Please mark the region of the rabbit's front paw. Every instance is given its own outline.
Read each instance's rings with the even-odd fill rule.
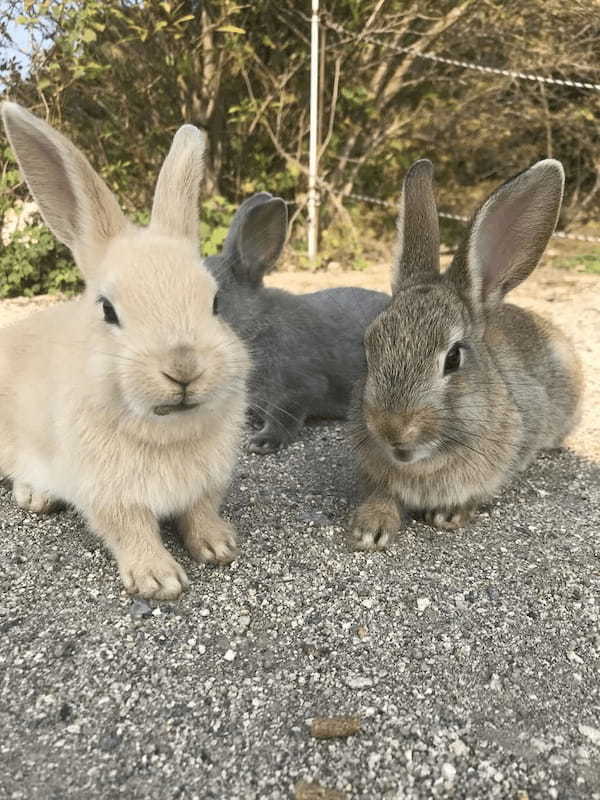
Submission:
[[[49,513],[56,504],[56,501],[48,493],[35,491],[29,484],[22,482],[15,482],[13,486],[13,495],[16,502],[20,507],[28,511],[39,513]]]
[[[264,434],[261,432],[253,434],[250,438],[248,448],[249,452],[263,455],[277,452],[280,448],[283,441],[272,434]]]
[[[351,524],[351,543],[354,549],[365,551],[385,550],[393,533],[398,530],[400,521],[399,515],[395,504],[387,501],[379,502],[371,502],[367,501],[357,509]]]
[[[236,559],[238,552],[237,540],[234,528],[229,523],[217,516],[206,520],[205,527],[196,526],[184,534],[184,540],[186,547],[194,559],[199,561],[220,564],[228,564]]]
[[[179,597],[182,592],[188,590],[189,582],[185,572],[165,548],[148,554],[130,553],[119,558],[119,567],[122,580],[127,591],[132,594],[138,594],[143,597],[167,600],[173,600]]]
[[[461,509],[436,509],[425,512],[424,516],[426,523],[434,527],[445,530],[455,530],[463,527],[471,521],[474,515],[474,510],[470,508],[463,508]]]

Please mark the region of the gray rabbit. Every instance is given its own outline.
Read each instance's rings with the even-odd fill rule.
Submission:
[[[219,283],[218,302],[219,314],[249,346],[254,364],[249,384],[251,408],[261,427],[251,435],[249,450],[265,455],[291,443],[308,417],[345,418],[348,413],[352,388],[366,370],[363,342],[365,329],[388,304],[391,298],[384,293],[349,287],[330,289],[299,295],[263,286],[263,276],[277,261],[285,242],[287,227],[287,208],[283,200],[261,191],[244,201],[235,215],[220,255],[208,257],[205,262]]]

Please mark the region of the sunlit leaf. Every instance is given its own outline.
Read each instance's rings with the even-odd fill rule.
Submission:
[[[245,29],[232,25],[228,24],[217,28],[217,31],[235,34],[244,34],[246,33]]]

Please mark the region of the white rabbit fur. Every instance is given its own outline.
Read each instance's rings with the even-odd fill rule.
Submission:
[[[71,249],[86,280],[85,292],[79,299],[49,308],[0,331],[0,472],[12,479],[14,496],[20,505],[32,511],[48,511],[57,500],[73,504],[115,555],[126,590],[160,598],[176,598],[188,585],[186,574],[160,542],[159,519],[175,518],[187,549],[197,559],[226,563],[237,555],[234,528],[219,516],[219,506],[230,480],[244,420],[249,359],[241,341],[212,310],[217,286],[198,255],[197,208],[205,145],[204,135],[188,124],[177,131],[157,183],[150,225],[143,230],[127,222],[112,194],[79,151],[60,134],[16,104],[3,103],[2,113],[8,135],[30,188],[50,229]]]

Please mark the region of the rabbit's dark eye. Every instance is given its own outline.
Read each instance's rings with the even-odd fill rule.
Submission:
[[[446,375],[455,371],[461,366],[461,349],[459,344],[454,344],[447,353],[444,365],[444,374]]]
[[[105,321],[109,324],[116,325],[120,325],[119,319],[113,306],[111,302],[102,296],[97,300],[102,306]]]
[[[219,302],[218,294],[215,294],[213,302],[213,306],[212,309],[213,315],[217,315],[218,314]]]

